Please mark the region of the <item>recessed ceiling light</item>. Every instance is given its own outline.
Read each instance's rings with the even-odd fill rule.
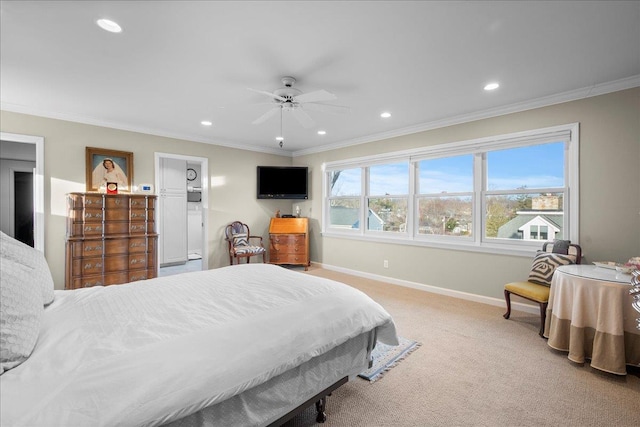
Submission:
[[[387,112],[382,112],[380,116],[383,118],[387,118],[391,117],[391,113]]]
[[[316,133],[319,135],[325,135],[326,133],[326,131],[322,130],[320,130]]]
[[[202,122],[201,120],[201,124],[205,126],[212,126],[213,123],[212,122],[207,120],[203,120]]]
[[[489,91],[495,90],[496,89],[501,85],[497,84],[499,83],[494,82],[487,84],[484,88],[484,90]]]
[[[279,136],[274,139],[277,141],[282,141],[285,139],[281,136]]]
[[[96,21],[96,22],[98,26],[107,31],[114,33],[118,33],[122,32],[122,28],[115,22],[108,19],[100,19]]]

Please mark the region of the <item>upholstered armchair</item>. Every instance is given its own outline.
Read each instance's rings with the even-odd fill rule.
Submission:
[[[580,245],[572,244],[566,240],[559,240],[554,242],[548,242],[544,243],[542,250],[538,252],[534,258],[531,270],[528,277],[527,281],[513,282],[506,284],[504,288],[504,294],[507,308],[507,312],[502,316],[506,319],[509,319],[511,312],[511,302],[510,295],[514,294],[531,301],[538,303],[540,308],[540,319],[541,323],[539,335],[543,336],[546,318],[546,313],[550,292],[551,279],[555,270],[558,266],[570,264],[581,264],[582,252]]]
[[[262,261],[266,262],[265,254],[266,250],[263,245],[261,236],[251,236],[249,226],[239,221],[235,221],[225,227],[225,239],[228,243],[230,261],[230,265],[234,265],[234,258],[239,265],[241,258],[246,258],[248,264],[250,261],[250,257],[262,255]]]

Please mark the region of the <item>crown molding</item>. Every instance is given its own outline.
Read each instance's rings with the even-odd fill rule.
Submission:
[[[578,89],[522,102],[443,119],[382,133],[375,134],[338,143],[293,152],[293,157],[318,153],[391,138],[403,136],[440,128],[504,115],[553,105],[582,99],[606,94],[640,86],[640,74],[631,77]]]
[[[149,128],[123,123],[107,121],[93,117],[57,112],[40,110],[16,104],[0,102],[0,109],[7,111],[91,125],[176,139],[221,146],[225,147],[288,157],[296,157],[339,149],[362,144],[426,131],[435,129],[489,118],[582,99],[628,89],[640,86],[640,74],[630,77],[574,90],[499,107],[424,123],[412,126],[344,141],[334,144],[324,145],[308,149],[293,151],[263,147],[259,147],[212,139],[203,138],[195,135],[174,133],[159,129]]]
[[[175,139],[201,143],[220,146],[231,148],[277,155],[288,157],[292,157],[292,152],[273,148],[259,147],[224,141],[199,137],[194,135],[168,132],[163,130],[138,126],[117,122],[112,122],[92,117],[59,112],[40,110],[28,107],[22,105],[0,102],[0,110],[72,122],[115,129]]]

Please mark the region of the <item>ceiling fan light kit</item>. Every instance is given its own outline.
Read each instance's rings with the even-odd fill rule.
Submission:
[[[257,125],[265,122],[280,112],[281,129],[280,136],[283,139],[282,126],[282,117],[283,111],[291,112],[292,116],[305,128],[307,129],[315,126],[315,122],[311,116],[305,111],[306,108],[316,111],[332,113],[344,113],[349,111],[349,107],[324,104],[318,104],[321,102],[329,101],[337,99],[336,95],[323,89],[307,93],[304,93],[298,89],[293,87],[296,82],[295,78],[290,76],[286,76],[281,78],[282,87],[271,92],[249,88],[250,90],[260,94],[268,96],[272,99],[274,106],[265,113],[253,121],[252,124]],[[283,140],[279,139],[281,148],[283,145]]]

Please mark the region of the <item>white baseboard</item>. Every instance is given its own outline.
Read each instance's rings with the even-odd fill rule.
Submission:
[[[424,284],[395,278],[378,275],[331,265],[314,262],[312,264],[325,269],[383,282],[433,293],[472,301],[506,308],[506,304],[504,299],[490,297],[454,290]],[[539,306],[511,301],[512,309],[534,314],[540,314]]]

